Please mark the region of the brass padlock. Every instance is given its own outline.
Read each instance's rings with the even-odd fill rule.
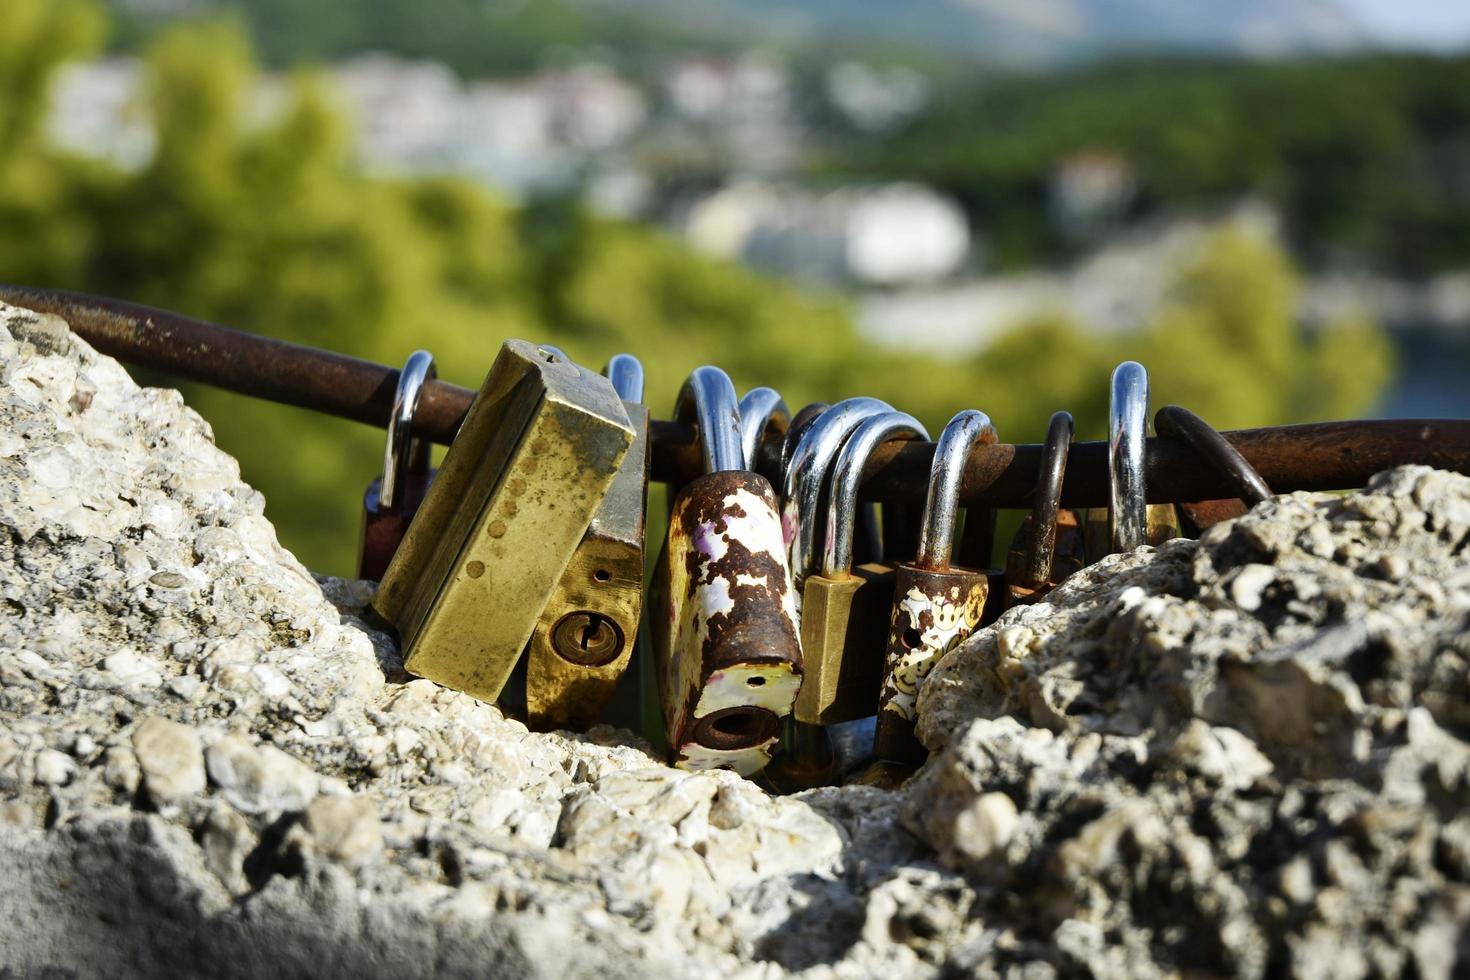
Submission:
[[[361,579],[380,580],[400,544],[432,481],[429,443],[413,437],[413,421],[424,382],[436,377],[434,359],[428,351],[418,350],[410,355],[400,373],[388,426],[382,474],[370,484],[364,496],[364,514],[358,574]]]
[[[1005,576],[1007,605],[1029,604],[1043,597],[1068,576],[1085,564],[1081,526],[1075,512],[1059,505],[1070,446],[1074,436],[1074,422],[1071,414],[1060,410],[1051,417],[1043,450],[1042,470],[1035,490],[1032,510],[1018,529],[1007,557]]]
[[[597,720],[613,696],[634,650],[642,608],[645,522],[648,470],[647,438],[649,413],[643,403],[643,368],[633,355],[619,354],[603,370],[626,409],[635,434],[618,473],[540,617],[529,645],[526,684],[527,720],[532,729],[543,730],[566,728],[584,731]]]
[[[935,661],[970,635],[979,626],[989,590],[987,572],[950,565],[959,489],[970,451],[977,442],[994,437],[994,428],[984,412],[967,410],[955,415],[942,432],[935,449],[915,562],[898,564],[874,741],[874,763],[860,779],[872,785],[897,785],[925,760],[928,754],[915,735],[917,694]]]
[[[374,610],[398,629],[407,671],[489,701],[497,698],[615,476],[634,437],[633,426],[611,383],[551,350],[513,339],[502,346],[403,542],[389,566],[374,601]]]
[[[1132,550],[1145,544],[1156,545],[1180,535],[1179,519],[1173,504],[1147,505],[1145,482],[1145,460],[1148,425],[1149,390],[1147,372],[1139,362],[1125,361],[1116,367],[1111,378],[1109,412],[1109,508],[1090,508],[1085,515],[1084,541],[1087,560],[1092,562],[1108,554]]]
[[[672,762],[684,769],[728,768],[747,776],[766,766],[777,739],[781,719],[789,714],[802,678],[794,598],[774,492],[766,478],[745,469],[735,391],[727,375],[716,367],[700,367],[690,377],[681,391],[674,416],[681,421],[696,415],[705,473],[678,491],[674,499],[667,543],[658,563],[650,606],[656,611],[650,625]]]
[[[1155,428],[1159,435],[1182,440],[1234,486],[1239,497],[1207,501],[1181,502],[1178,509],[1187,534],[1195,538],[1215,524],[1241,516],[1250,508],[1272,496],[1272,491],[1256,470],[1225,437],[1192,411],[1176,405],[1167,405],[1155,414]]]
[[[874,398],[857,397],[841,401],[816,417],[800,436],[785,468],[781,499],[781,523],[794,584],[799,598],[805,578],[816,569],[819,520],[811,519],[817,516],[828,470],[848,436],[866,418],[894,410],[887,403]]]
[[[863,420],[892,409],[880,400],[860,397],[844,400],[815,416],[799,437],[784,473],[782,501],[782,525],[799,608],[805,579],[817,569],[817,543],[822,516],[822,491],[828,481],[829,471],[846,440]],[[770,786],[781,793],[836,781],[835,760],[826,730],[791,716],[784,725],[779,754],[766,773]],[[803,653],[805,689],[805,657]]]
[[[804,581],[801,618],[804,676],[793,717],[803,723],[829,725],[876,714],[886,637],[893,602],[895,569],[892,564],[854,562],[854,534],[859,502],[858,493],[863,467],[875,449],[886,442],[902,439],[929,439],[927,431],[915,418],[901,412],[887,412],[865,419],[848,438],[832,467],[826,503],[822,556],[816,572]]]

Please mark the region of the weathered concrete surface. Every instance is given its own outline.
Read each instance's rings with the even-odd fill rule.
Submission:
[[[945,659],[922,694],[921,731],[937,758],[899,794],[848,786],[777,800],[730,774],[683,774],[659,764],[633,735],[605,728],[583,737],[533,734],[489,705],[405,676],[392,641],[363,620],[369,585],[313,577],[278,545],[259,498],[175,392],[143,389],[51,319],[0,306],[0,868],[0,973],[177,976],[712,976],[1165,973],[1447,976],[1470,967],[1470,698],[1469,479],[1414,468],[1384,475],[1370,494],[1281,498],[1206,539],[1108,560],[1065,586],[1051,603],[1017,610]]]

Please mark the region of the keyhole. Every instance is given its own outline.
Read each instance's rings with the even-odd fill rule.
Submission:
[[[551,640],[554,651],[565,660],[580,666],[595,667],[609,663],[621,653],[625,642],[622,629],[614,620],[593,611],[576,611],[564,616],[552,630]]]

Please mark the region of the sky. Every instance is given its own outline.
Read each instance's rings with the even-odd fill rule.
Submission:
[[[1351,11],[1378,41],[1386,45],[1422,48],[1458,48],[1470,43],[1470,0],[1339,0],[1342,6]]]

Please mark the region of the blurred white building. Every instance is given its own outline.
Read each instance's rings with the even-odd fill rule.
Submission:
[[[156,134],[141,100],[143,75],[140,63],[134,59],[118,58],[89,63],[71,63],[60,68],[53,84],[47,127],[47,138],[55,147],[89,158],[103,160],[126,171],[140,170],[150,162],[156,149]]]
[[[757,182],[743,182],[726,187],[693,204],[683,224],[687,239],[702,251],[800,278],[828,282],[853,282],[868,286],[887,287],[935,282],[961,269],[970,254],[970,233],[964,214],[954,202],[923,186],[908,184],[848,187],[824,193]]]
[[[437,62],[415,62],[379,55],[357,57],[339,65],[333,73],[359,125],[359,155],[369,168],[408,173],[450,172],[475,176],[518,194],[573,180],[590,155],[603,153],[629,141],[648,117],[646,100],[638,89],[602,65],[588,64],[539,73],[519,80],[462,83],[452,71]]]

